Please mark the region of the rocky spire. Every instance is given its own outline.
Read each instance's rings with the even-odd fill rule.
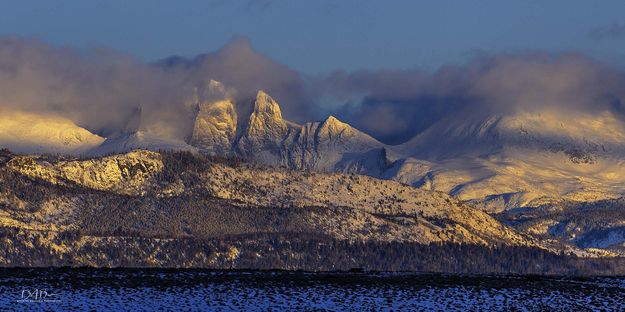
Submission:
[[[246,130],[246,135],[250,137],[265,138],[267,139],[280,138],[287,132],[287,126],[282,117],[280,108],[277,102],[261,89],[257,94],[254,103],[253,110],[249,118],[248,126]]]
[[[259,90],[253,103],[253,109],[250,115],[246,126],[237,146],[238,152],[244,157],[259,158],[260,162],[271,163],[279,162],[281,157],[282,149],[281,143],[286,137],[288,133],[288,127],[286,123],[282,118],[280,107],[276,101],[263,91]]]
[[[191,137],[189,141],[190,144],[197,147],[202,151],[209,154],[220,155],[229,155],[236,135],[237,123],[237,115],[234,103],[231,99],[228,91],[223,84],[212,79],[205,88],[197,103],[197,115],[195,120]]]

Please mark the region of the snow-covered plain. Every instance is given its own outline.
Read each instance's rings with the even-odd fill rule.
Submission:
[[[484,276],[460,276],[405,274],[362,274],[328,273],[172,271],[108,271],[85,270],[56,272],[33,276],[37,270],[21,276],[11,273],[0,279],[0,306],[7,309],[38,311],[53,310],[107,310],[124,311],[179,310],[257,311],[278,310],[319,310],[342,311],[348,310],[403,311],[423,310],[428,311],[590,311],[594,310],[613,311],[619,310],[625,302],[621,294],[625,291],[625,281],[621,278],[591,278],[583,279],[550,277],[536,278]],[[47,298],[50,302],[20,302],[22,289],[44,289],[51,295]]]

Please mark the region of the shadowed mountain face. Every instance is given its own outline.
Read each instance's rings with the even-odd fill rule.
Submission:
[[[613,200],[602,200],[591,202],[562,201],[557,203],[543,205],[533,209],[515,209],[495,215],[498,219],[522,232],[540,239],[553,239],[582,248],[593,248],[609,250],[621,253],[625,250],[625,200],[621,198]]]

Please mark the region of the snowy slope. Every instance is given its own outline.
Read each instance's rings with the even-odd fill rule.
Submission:
[[[497,211],[503,209],[537,204],[559,198],[584,201],[618,197],[625,194],[625,125],[608,111],[598,114],[546,111],[535,112],[516,112],[511,114],[495,116],[472,115],[451,116],[428,129],[413,139],[396,149],[405,155],[428,160],[427,162],[408,159],[399,164],[387,177],[428,189],[442,191],[471,202],[488,210]],[[413,170],[416,164],[423,164],[420,170]]]
[[[141,131],[135,131],[137,132],[126,133],[122,133],[109,137],[101,144],[93,149],[89,150],[87,154],[95,156],[108,155],[124,153],[139,149],[154,151],[167,151],[171,150],[178,151],[189,151],[194,152],[198,150],[181,140],[163,138],[147,132]]]
[[[625,124],[611,113],[606,111],[596,114],[558,110],[544,110],[540,111],[519,111],[511,113],[495,115],[480,113],[463,113],[454,114],[438,122],[408,142],[397,147],[405,154],[416,158],[432,160],[452,158],[460,156],[486,156],[490,154],[505,152],[511,149],[515,152],[519,149],[537,152],[563,153],[568,156],[572,162],[591,162],[600,156],[622,157],[625,153]]]
[[[306,123],[291,133],[285,142],[285,146],[288,151],[288,159],[290,167],[308,169],[313,169],[327,171],[356,172],[373,176],[377,176],[385,170],[388,162],[385,147],[382,143],[345,123],[341,122],[333,116],[329,116],[325,121],[321,122]]]
[[[100,137],[77,125],[70,120],[59,116],[51,116],[15,111],[2,111],[0,114],[0,147],[9,149],[18,153],[34,153],[39,154],[44,153],[57,154],[80,154],[98,145],[104,141],[104,138]]]

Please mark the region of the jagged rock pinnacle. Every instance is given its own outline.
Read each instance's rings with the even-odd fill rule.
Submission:
[[[261,89],[257,94],[254,104],[254,109],[250,117],[247,132],[248,136],[271,136],[275,138],[281,137],[286,132],[287,128],[286,124],[282,118],[280,107],[277,102]]]
[[[281,143],[286,137],[288,132],[288,127],[286,123],[282,118],[279,104],[263,91],[258,91],[256,98],[253,104],[253,110],[249,117],[246,127],[237,147],[239,152],[246,157],[260,157],[262,162],[273,162],[279,159]]]
[[[194,126],[190,144],[197,146],[201,150],[210,154],[225,155],[229,154],[236,134],[237,120],[237,115],[234,104],[231,100],[221,100],[221,101],[202,103],[198,104],[198,111]]]
[[[208,84],[208,91],[211,93],[226,94],[226,89],[223,83],[220,82],[215,80],[211,79]]]
[[[281,110],[277,102],[273,98],[260,89],[257,93],[256,98],[254,104],[254,109],[253,114],[260,115],[264,115],[274,120],[282,120]]]

